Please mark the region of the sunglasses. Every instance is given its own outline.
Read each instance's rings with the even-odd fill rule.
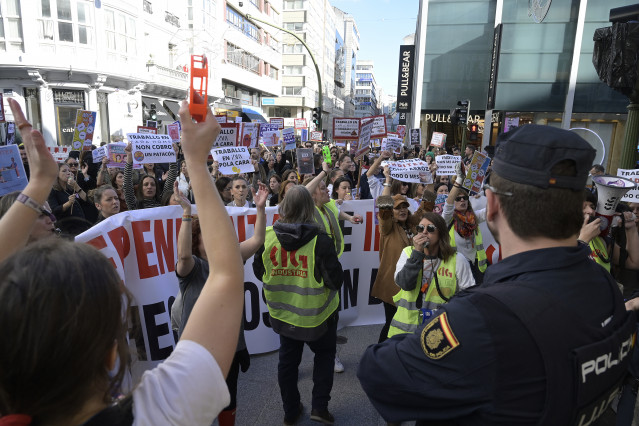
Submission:
[[[459,202],[461,201],[465,201],[469,200],[469,196],[465,195],[460,195],[462,196],[457,196],[455,199],[455,201]]]
[[[40,213],[41,218],[43,216],[49,217],[52,222],[56,222],[56,217],[49,211],[43,208],[40,209],[41,215]]]
[[[416,226],[416,229],[418,233],[423,233],[425,229],[429,234],[435,233],[436,229],[435,225],[431,224],[426,225],[426,226],[420,224]]]
[[[75,162],[71,162],[66,164],[70,167],[78,167],[79,163]]]

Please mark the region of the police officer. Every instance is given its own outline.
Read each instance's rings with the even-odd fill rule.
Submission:
[[[367,349],[361,361],[358,376],[365,392],[385,420],[391,422],[418,420],[418,424],[438,423],[470,425],[589,425],[597,420],[613,400],[625,375],[634,341],[635,315],[625,310],[623,300],[614,280],[604,269],[590,260],[588,247],[576,243],[582,220],[582,193],[595,152],[586,141],[570,131],[545,126],[527,125],[500,136],[490,184],[485,185],[487,201],[487,224],[500,244],[503,260],[487,269],[483,286],[460,292],[438,311],[438,315],[411,334],[402,334]]]

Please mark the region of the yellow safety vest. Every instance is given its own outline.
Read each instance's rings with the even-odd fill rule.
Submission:
[[[416,302],[422,286],[423,269],[418,273],[417,282],[415,287],[412,291],[400,290],[393,298],[397,307],[397,311],[392,320],[389,328],[388,337],[398,334],[412,333],[420,326],[420,310],[417,309]],[[448,298],[452,297],[457,291],[456,268],[456,259],[457,255],[453,254],[448,261],[441,261],[436,273],[438,280],[440,289],[443,295]],[[424,297],[422,308],[429,309],[434,311],[447,302],[439,295],[433,278]],[[413,248],[412,246],[407,246],[403,251],[410,258]]]
[[[334,242],[338,258],[343,254],[344,248],[344,240],[342,231],[338,221],[339,215],[339,210],[335,201],[336,200],[331,200],[323,206],[329,212],[323,213],[316,205],[315,208],[314,219],[318,224],[322,226],[325,231],[331,238]]]
[[[262,278],[264,293],[269,311],[271,316],[281,321],[298,327],[313,328],[322,324],[339,306],[339,297],[337,292],[324,286],[323,280],[319,282],[314,278],[316,237],[305,245],[297,250],[289,252],[282,248],[272,227],[267,227],[262,258],[265,272]]]
[[[589,246],[591,250],[590,257],[597,263],[606,269],[610,274],[610,257],[606,254],[608,253],[605,240],[598,236],[590,241]],[[604,261],[605,258],[608,261]]]
[[[476,250],[476,255],[477,265],[480,272],[485,272],[487,265],[487,258],[486,253],[483,246],[483,241],[481,231],[478,225],[475,234],[475,239],[474,243]],[[454,226],[451,226],[449,234],[450,236],[450,243],[452,247],[456,247],[455,235],[455,231]]]

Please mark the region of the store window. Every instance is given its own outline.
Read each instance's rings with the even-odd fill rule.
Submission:
[[[105,27],[107,39],[107,46],[108,50],[117,51],[118,53],[130,56],[136,55],[136,32],[135,21],[133,17],[114,10],[105,9],[104,13],[105,17]]]
[[[85,109],[85,104],[84,91],[57,89],[53,89],[53,97],[56,119],[56,126],[57,142],[59,146],[71,146],[75,127],[76,114],[78,109]]]
[[[302,89],[304,89],[300,86],[283,86],[282,89],[282,94],[285,95],[298,96],[302,95]]]
[[[38,35],[41,40],[55,42],[76,43],[82,45],[93,45],[93,33],[94,29],[93,20],[93,10],[87,2],[79,0],[39,0],[39,4]]]

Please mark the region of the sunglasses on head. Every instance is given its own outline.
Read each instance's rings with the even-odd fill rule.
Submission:
[[[433,233],[437,230],[436,229],[435,225],[431,224],[426,225],[426,226],[420,224],[416,226],[416,231],[417,229],[418,233],[423,233],[425,229],[428,233]]]
[[[469,196],[467,195],[460,195],[462,196],[457,196],[455,199],[455,201],[459,202],[461,201],[465,201],[469,200]]]

